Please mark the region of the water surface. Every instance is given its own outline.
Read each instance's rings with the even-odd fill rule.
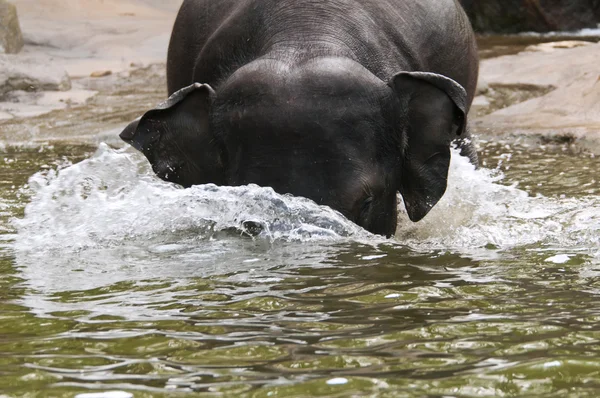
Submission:
[[[72,396],[92,392],[123,391],[138,397],[183,395],[268,397],[279,396],[475,397],[494,396],[594,397],[600,392],[600,234],[598,158],[568,146],[519,145],[480,141],[483,168],[476,170],[462,158],[453,156],[448,193],[424,221],[413,225],[402,213],[396,238],[390,241],[367,233],[332,211],[304,199],[278,195],[268,188],[200,186],[185,190],[156,179],[142,156],[129,149],[114,149],[105,144],[85,146],[2,146],[0,152],[0,392],[8,396]]]
[[[401,211],[396,239],[389,240],[369,234],[331,210],[304,199],[278,195],[268,188],[200,186],[185,190],[155,178],[143,156],[130,149],[115,149],[116,135],[123,124],[164,97],[164,67],[155,66],[132,74],[87,82],[85,87],[101,92],[86,105],[29,119],[16,119],[2,123],[0,135],[0,397],[87,397],[84,393],[122,392],[107,396],[306,397],[473,397],[488,396],[597,397],[600,393],[600,238],[599,159],[572,146],[478,140],[483,167],[476,171],[466,160],[453,155],[448,192],[424,221],[413,225]],[[483,56],[515,51],[546,38],[489,41],[481,40]]]

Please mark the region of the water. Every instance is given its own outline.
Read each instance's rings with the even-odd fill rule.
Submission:
[[[484,35],[478,37],[478,43],[480,59],[484,59],[508,55],[514,55],[524,50],[529,46],[543,43],[561,41],[586,41],[595,43],[600,41],[600,28],[596,29],[584,29],[572,32],[564,32],[536,33],[532,32],[513,35]]]
[[[462,158],[453,156],[448,192],[424,222],[412,224],[401,214],[396,240],[387,240],[365,232],[336,213],[304,199],[278,195],[268,188],[200,186],[185,190],[156,179],[142,156],[129,149],[113,149],[105,144],[86,146],[3,146],[0,151],[0,392],[8,396],[43,396],[86,397],[85,393],[113,393],[95,396],[136,397],[199,393],[203,396],[374,396],[383,397],[502,396],[593,397],[600,392],[600,233],[598,159],[568,146],[520,145],[480,141],[480,152],[486,167],[476,170]]]
[[[268,188],[203,186],[185,190],[156,179],[142,156],[131,149],[116,149],[97,140],[115,144],[119,127],[164,97],[164,67],[137,72],[107,90],[99,80],[86,83],[101,93],[83,106],[31,119],[17,119],[0,124],[0,397],[45,397],[112,398],[177,396],[236,397],[476,397],[485,396],[596,397],[600,394],[600,203],[599,158],[570,145],[545,145],[478,139],[483,167],[476,170],[461,157],[453,156],[448,192],[424,221],[413,225],[402,211],[396,236],[392,241],[367,233],[331,210],[304,199],[278,195]],[[521,43],[506,42],[490,42],[490,51],[517,51]],[[49,137],[81,144],[48,144]]]

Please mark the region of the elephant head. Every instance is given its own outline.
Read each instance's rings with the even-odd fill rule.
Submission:
[[[409,218],[416,222],[423,218],[440,199],[446,190],[451,142],[465,132],[467,96],[462,86],[448,78],[437,74],[420,72],[399,72],[385,83],[356,62],[337,59],[318,59],[292,70],[274,62],[254,62],[238,70],[214,91],[208,84],[195,84],[177,91],[166,101],[126,127],[120,137],[145,154],[159,178],[188,187],[195,184],[242,185],[251,183],[272,187],[275,191],[309,198],[320,204],[328,205],[371,232],[388,236],[394,235],[397,219],[397,192],[401,192]]]

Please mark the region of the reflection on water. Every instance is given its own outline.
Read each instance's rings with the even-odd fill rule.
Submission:
[[[88,148],[0,148],[0,352],[0,393],[18,397],[32,392],[69,397],[85,392],[127,391],[141,397],[193,392],[208,396],[417,396],[596,396],[600,386],[600,307],[597,303],[600,285],[600,201],[596,198],[598,160],[588,154],[572,152],[568,147],[529,147],[482,142],[481,154],[487,167],[476,170],[461,158],[453,157],[448,194],[423,222],[411,225],[401,213],[396,241],[372,236],[334,212],[303,199],[277,195],[272,190],[256,187],[223,188],[208,185],[184,190],[155,179],[142,156],[129,150],[114,150],[102,144],[93,156]]]

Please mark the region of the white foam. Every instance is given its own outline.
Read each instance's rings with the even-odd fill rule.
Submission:
[[[563,264],[567,263],[570,259],[570,256],[565,254],[560,254],[548,258],[544,261],[549,262],[556,264]]]
[[[334,378],[327,380],[326,384],[329,385],[343,385],[348,383],[348,379],[341,377],[337,378]]]
[[[12,236],[16,264],[29,289],[22,303],[40,315],[64,311],[90,310],[88,302],[61,302],[52,299],[52,292],[89,290],[125,281],[138,284],[150,279],[171,280],[175,284],[186,283],[187,278],[228,274],[247,283],[254,281],[253,294],[260,294],[274,275],[273,268],[310,267],[335,261],[344,250],[357,250],[337,243],[358,242],[373,247],[359,250],[361,260],[371,261],[384,257],[379,243],[405,245],[417,252],[450,251],[474,258],[498,258],[500,251],[532,245],[551,254],[572,253],[600,262],[600,200],[595,197],[552,199],[539,196],[533,197],[515,187],[501,185],[502,174],[488,169],[476,169],[464,158],[453,156],[447,192],[440,202],[422,222],[412,224],[402,209],[396,240],[386,240],[368,233],[332,210],[305,199],[276,194],[272,189],[254,186],[236,187],[198,186],[185,190],[156,178],[143,155],[131,150],[115,150],[101,144],[96,154],[80,163],[36,174],[29,180],[30,203],[26,206],[24,218],[13,221],[18,233]],[[121,294],[120,300],[99,296],[90,315],[113,314],[135,320],[153,316],[181,317],[177,309],[170,311],[153,308],[171,297],[169,290],[136,291]],[[463,270],[456,270],[461,280],[483,282],[482,276]],[[252,221],[263,229],[250,228],[255,238],[241,237],[245,221]]]
[[[473,255],[486,255],[485,248],[508,249],[523,246],[538,244],[560,247],[570,247],[597,248],[600,244],[600,198],[593,196],[578,198],[549,198],[541,196],[531,196],[516,187],[501,185],[502,175],[498,170],[480,169],[476,170],[464,157],[454,156],[451,165],[447,190],[445,195],[425,219],[416,224],[410,223],[406,214],[401,214],[396,239],[417,250],[452,250]]]
[[[102,143],[96,154],[89,159],[61,170],[35,174],[29,182],[32,198],[25,210],[25,218],[14,221],[19,231],[16,241],[17,248],[22,251],[73,250],[112,246],[133,242],[176,243],[186,238],[207,239],[217,231],[234,228],[244,231],[249,221],[259,226],[258,236],[271,240],[342,240],[349,237],[357,239],[370,239],[371,235],[328,207],[319,206],[307,199],[276,194],[272,189],[252,185],[239,187],[220,187],[210,184],[184,189],[162,181],[154,176],[143,156],[131,150],[114,150]],[[169,246],[158,246],[156,250],[169,250]]]
[[[255,186],[221,187],[206,185],[183,189],[156,178],[144,157],[133,150],[114,150],[102,143],[94,156],[75,165],[34,175],[29,182],[31,201],[25,209],[25,218],[14,221],[18,231],[15,246],[21,252],[76,251],[139,244],[149,247],[156,253],[168,253],[184,250],[187,244],[210,239],[216,232],[231,229],[241,232],[249,227],[259,239],[307,242],[348,241],[379,243],[385,240],[368,233],[328,207],[320,206],[307,199],[276,194],[272,189]],[[540,196],[532,197],[516,187],[501,185],[502,175],[498,170],[476,169],[464,158],[453,154],[446,194],[425,219],[418,223],[409,222],[401,202],[396,241],[417,250],[431,250],[448,249],[471,254],[491,246],[500,249],[536,244],[567,246],[598,247],[600,243],[600,200],[596,197],[554,199]],[[259,226],[258,230],[248,225],[247,220]]]

